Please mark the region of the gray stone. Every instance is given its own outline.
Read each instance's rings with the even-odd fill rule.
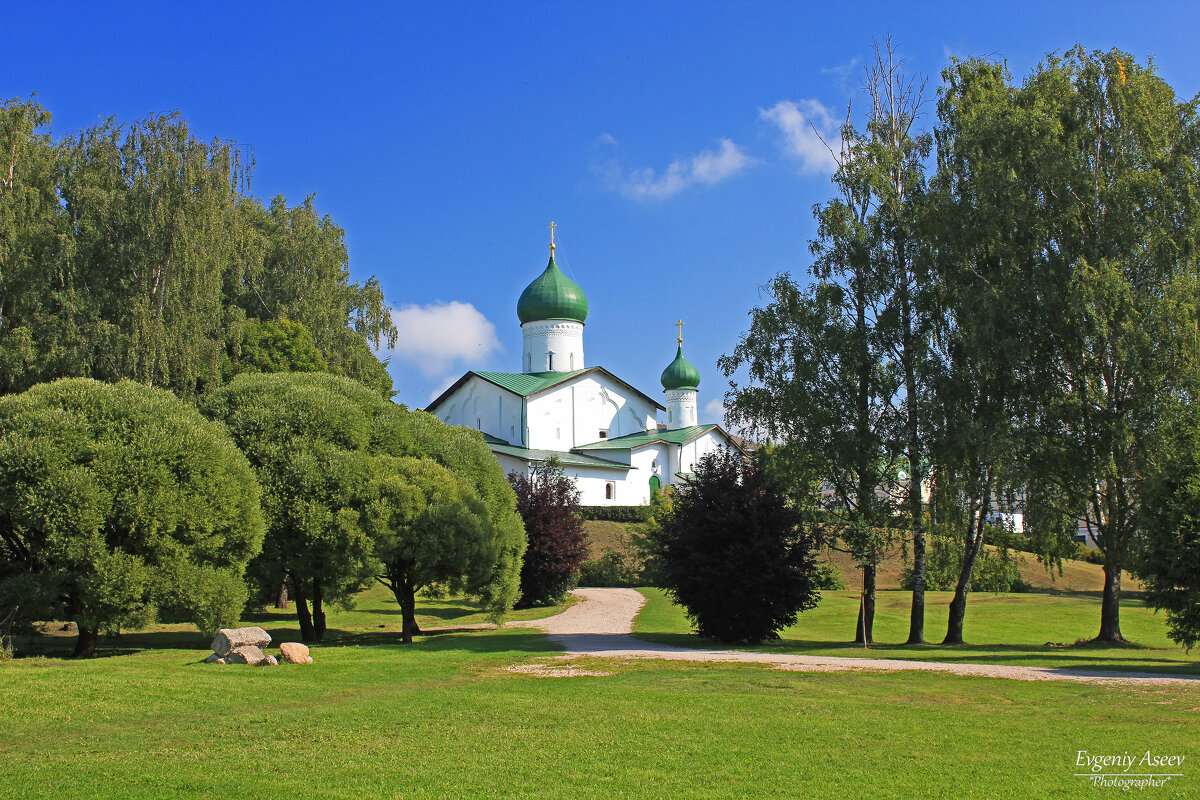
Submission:
[[[226,660],[220,656],[219,657],[216,653],[212,653],[205,659],[203,663],[212,664],[225,664]]]
[[[221,629],[212,642],[211,649],[219,656],[225,656],[235,649],[245,646],[251,646],[259,648],[267,646],[271,641],[270,635],[260,627],[246,627],[235,629]]]
[[[264,658],[255,666],[275,666],[279,664],[278,660],[274,656],[268,655],[264,655]]]
[[[226,663],[233,664],[246,664],[254,666],[258,665],[267,658],[257,646],[251,645],[245,645],[230,651],[226,658]]]
[[[313,663],[309,649],[306,645],[292,642],[285,642],[280,645],[281,656],[284,661],[294,664],[309,664]]]

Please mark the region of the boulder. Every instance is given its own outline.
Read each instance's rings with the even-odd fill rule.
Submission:
[[[273,656],[269,655],[265,655],[264,658],[255,666],[275,666],[279,663],[277,659]]]
[[[226,657],[226,663],[233,664],[239,664],[258,665],[267,658],[263,653],[259,647],[252,645],[245,645],[232,650]]]
[[[280,651],[282,659],[287,663],[298,664],[309,664],[313,663],[309,649],[306,645],[292,642],[285,642],[280,645]]]
[[[226,656],[235,649],[246,646],[252,646],[258,648],[266,647],[271,641],[271,637],[266,631],[259,627],[246,627],[235,629],[220,629],[213,641],[211,647],[215,654],[222,657]]]
[[[212,653],[205,659],[203,663],[210,664],[225,664],[226,660],[220,656],[219,657],[216,653]]]

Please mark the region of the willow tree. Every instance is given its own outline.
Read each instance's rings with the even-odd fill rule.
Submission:
[[[70,243],[66,221],[57,196],[58,154],[49,134],[50,114],[33,99],[0,101],[0,393],[20,392],[48,376],[59,374],[82,374],[63,339],[79,342],[80,333],[73,328],[68,314],[73,300],[62,295],[61,264]]]
[[[0,574],[0,598],[35,619],[62,612],[79,626],[75,655],[93,655],[99,633],[144,625],[163,612],[190,620],[209,633],[237,621],[247,596],[242,576],[248,561],[258,554],[263,535],[259,488],[249,464],[222,426],[202,418],[195,409],[168,392],[126,382],[110,385],[87,379],[63,379],[0,399]]]

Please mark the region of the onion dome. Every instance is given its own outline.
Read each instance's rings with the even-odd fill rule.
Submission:
[[[661,374],[661,383],[665,390],[680,389],[697,390],[700,382],[700,375],[698,371],[682,354],[682,346],[680,342],[674,361]]]
[[[557,266],[552,253],[545,271],[524,290],[519,299],[517,306],[517,313],[521,323],[542,320],[568,320],[584,323],[588,312],[588,302],[580,287],[563,273]]]

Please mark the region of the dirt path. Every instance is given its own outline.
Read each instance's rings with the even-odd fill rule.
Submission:
[[[539,620],[512,622],[508,626],[540,629],[566,650],[565,659],[581,656],[624,659],[637,658],[689,661],[755,663],[774,665],[778,669],[794,671],[888,671],[911,670],[942,672],[959,675],[1024,680],[1064,680],[1084,682],[1146,685],[1185,685],[1200,688],[1200,676],[1058,668],[933,662],[898,659],[795,655],[726,650],[699,650],[641,641],[630,636],[633,621],[646,599],[634,589],[583,588],[572,592],[582,600],[560,614]],[[568,670],[567,674],[592,674]]]

